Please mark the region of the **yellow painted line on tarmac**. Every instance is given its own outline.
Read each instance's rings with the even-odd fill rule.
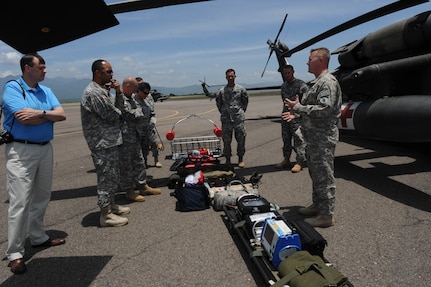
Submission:
[[[181,113],[179,111],[175,110],[164,110],[160,109],[158,110],[159,112],[162,111],[170,112],[172,113],[164,117],[157,118],[158,121],[165,121],[173,119],[180,119],[188,116],[190,115],[182,116],[177,116]],[[217,108],[214,108],[200,113],[196,113],[196,115],[204,115],[213,112],[217,110]]]
[[[214,108],[205,112],[199,113],[196,114],[198,115],[202,115],[210,113],[214,111],[217,111],[217,108]]]
[[[158,121],[162,121],[171,119],[176,117],[180,112],[175,110],[167,110],[159,109],[158,112],[163,111],[164,111],[169,114],[168,115],[164,117],[156,117]]]

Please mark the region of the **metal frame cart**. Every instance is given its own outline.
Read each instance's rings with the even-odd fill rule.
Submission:
[[[171,157],[166,157],[175,161],[170,168],[171,171],[175,171],[180,167],[188,164],[204,166],[208,166],[219,163],[219,159],[222,155],[221,141],[222,129],[215,124],[212,120],[203,117],[196,114],[192,114],[177,121],[173,126],[166,134],[166,138],[170,141],[171,149]],[[214,126],[213,131],[214,135],[186,137],[175,138],[175,127],[179,124],[193,117],[195,117],[209,122]]]

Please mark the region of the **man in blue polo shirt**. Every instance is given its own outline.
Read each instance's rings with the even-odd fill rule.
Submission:
[[[9,199],[8,220],[8,247],[6,253],[11,271],[16,274],[20,274],[26,272],[26,267],[23,257],[27,232],[33,247],[48,247],[66,243],[64,238],[49,238],[44,229],[44,215],[51,197],[51,190],[53,170],[53,150],[50,142],[53,138],[53,128],[54,122],[66,120],[65,113],[58,100],[50,88],[39,84],[45,78],[46,68],[44,59],[39,54],[26,54],[19,60],[23,76],[18,79],[6,83],[3,94],[4,129],[11,133],[14,140],[5,147],[7,178],[7,190]]]

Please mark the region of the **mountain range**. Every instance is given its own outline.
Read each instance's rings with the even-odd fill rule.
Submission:
[[[83,91],[88,84],[90,80],[88,79],[76,79],[60,77],[54,78],[47,78],[40,83],[51,88],[59,100],[59,101],[63,103],[68,102],[75,102],[80,101]],[[154,86],[152,88],[166,95],[173,95],[177,96],[186,95],[203,94],[201,85],[189,85],[191,86],[177,87],[160,87]],[[13,79],[18,78],[14,76],[9,76],[4,78],[0,78],[0,86],[3,87],[6,82]],[[269,86],[280,85],[280,82],[264,83],[258,85],[263,87]],[[247,88],[256,87],[256,84],[253,85],[249,84],[240,84]]]

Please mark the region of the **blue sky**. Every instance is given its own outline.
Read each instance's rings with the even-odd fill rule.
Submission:
[[[393,2],[386,0],[332,0],[328,1],[316,0],[292,1],[284,0],[216,0],[206,2],[201,2],[126,13],[116,14],[120,24],[114,27],[56,47],[40,51],[47,62],[48,73],[47,77],[91,78],[90,66],[95,59],[104,58],[112,64],[115,78],[121,80],[128,75],[141,76],[153,86],[180,87],[196,84],[205,77],[207,83],[211,85],[222,84],[226,82],[224,74],[227,68],[234,68],[237,73],[237,83],[255,84],[282,81],[274,53],[262,78],[261,75],[269,54],[267,39],[275,39],[285,15],[289,14],[279,39],[291,48],[295,47],[313,37],[355,17]],[[431,4],[428,2],[369,22],[319,42],[293,55],[288,61],[295,66],[295,77],[310,81],[314,76],[307,72],[307,59],[311,48],[324,46],[333,50],[343,45],[362,38],[369,33],[385,26],[431,9]],[[0,41],[0,77],[11,75],[20,76],[19,61],[22,54]],[[331,71],[339,65],[335,55],[331,60]],[[106,3],[120,2],[107,0]]]

